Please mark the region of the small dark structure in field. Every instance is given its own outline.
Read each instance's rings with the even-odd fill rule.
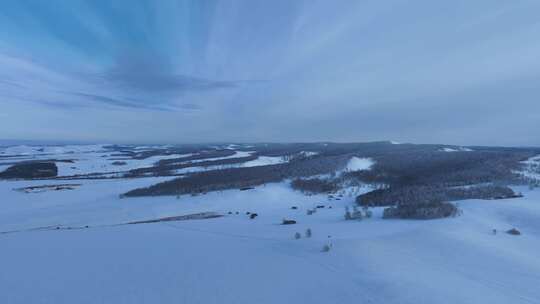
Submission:
[[[299,208],[296,206],[292,206],[291,209],[296,210]]]
[[[254,189],[254,187],[245,187],[238,189],[241,191],[245,191]]]
[[[402,204],[392,207],[384,209],[383,216],[384,219],[393,219],[397,218],[402,219],[433,219],[449,217],[458,215],[459,211],[457,207],[451,203],[443,202],[429,202],[431,203],[409,204]]]
[[[254,213],[250,214],[250,219],[254,219],[259,215],[257,213]]]
[[[282,224],[283,225],[290,225],[298,223],[294,220],[283,219]]]
[[[22,162],[11,166],[4,171],[0,173],[0,179],[22,179],[45,178],[56,177],[58,173],[58,168],[54,162]]]
[[[74,190],[80,186],[82,185],[80,184],[59,184],[55,185],[48,185],[32,186],[21,188],[17,188],[13,190],[28,193],[35,193],[49,191],[57,191],[70,190]]]
[[[521,232],[515,228],[513,228],[505,232],[511,235],[521,235]]]
[[[165,222],[176,221],[195,220],[210,219],[222,217],[223,216],[214,212],[201,212],[203,213],[199,213],[179,216],[174,216],[155,219],[130,222],[126,223],[129,224],[141,224],[152,223]]]
[[[123,166],[127,164],[127,162],[123,161],[115,161],[111,163],[112,165],[117,166]]]
[[[315,207],[321,209],[325,208],[325,206],[323,205],[319,205]]]

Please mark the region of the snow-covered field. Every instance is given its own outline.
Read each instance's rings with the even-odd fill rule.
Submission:
[[[132,179],[72,180],[63,189],[52,186],[66,184],[63,180],[28,180],[0,181],[0,303],[18,304],[38,303],[57,304],[130,303],[401,303],[540,303],[540,191],[517,188],[525,197],[508,200],[484,201],[475,200],[459,202],[463,215],[456,218],[426,221],[402,220],[382,220],[382,208],[375,208],[373,218],[356,221],[344,221],[344,207],[353,205],[356,195],[369,191],[369,187],[351,188],[334,195],[307,195],[292,190],[287,182],[269,184],[247,191],[231,190],[196,196],[120,198],[127,191],[167,180],[173,177],[149,177]],[[75,159],[75,163],[57,163],[62,174],[71,175],[79,172],[114,172],[107,157],[112,153],[101,146],[46,147],[42,149],[26,146],[1,149],[2,161],[32,159]],[[219,218],[130,225],[125,223],[192,214],[211,211],[225,216]],[[150,166],[160,159],[186,156],[175,154],[125,160],[127,169]],[[288,158],[261,156],[254,160],[230,166],[243,167],[280,164]],[[352,157],[344,171],[369,170],[375,163],[373,159]],[[237,151],[234,155],[217,159],[249,156],[252,152]],[[515,227],[523,233],[514,237],[503,232]],[[531,158],[525,165],[536,169],[538,158]],[[296,225],[280,225],[283,219],[297,220]],[[182,171],[218,169],[210,167],[191,167]],[[312,215],[307,215],[306,210],[325,205]],[[325,244],[332,244],[330,252],[320,252]],[[309,227],[313,237],[305,238],[305,232]],[[251,220],[246,212],[259,214]],[[298,241],[294,237],[296,232],[303,235]],[[30,191],[19,191],[27,187],[37,187]]]
[[[192,154],[182,154],[160,155],[153,156],[143,159],[134,159],[126,157],[117,157],[113,156],[116,152],[105,148],[105,145],[75,145],[71,146],[22,146],[0,147],[0,171],[6,170],[9,165],[1,165],[2,163],[6,163],[22,161],[47,160],[61,160],[56,163],[58,170],[58,175],[62,176],[85,175],[83,174],[101,173],[124,172],[134,169],[143,168],[152,166],[161,159],[169,159],[189,156]],[[121,161],[126,164],[118,165],[113,165],[114,160]],[[141,152],[144,149],[134,149]]]
[[[357,222],[343,220],[343,207],[353,203],[354,193],[346,192],[342,201],[328,200],[327,196],[305,196],[290,189],[287,183],[270,184],[248,191],[233,190],[196,196],[119,199],[119,194],[136,187],[152,184],[167,178],[142,178],[142,179],[79,181],[82,185],[74,190],[26,193],[11,189],[34,185],[43,185],[44,181],[0,181],[0,231],[18,231],[0,235],[0,303],[338,303],[540,303],[540,263],[540,192],[523,189],[525,198],[496,201],[466,201],[459,203],[465,214],[457,218],[427,221],[381,220],[381,209],[376,210],[373,218]],[[224,217],[215,219],[131,225],[116,225],[137,220],[146,220],[208,211],[223,213]],[[313,238],[293,239],[294,232],[304,233],[309,227],[313,232]],[[321,204],[330,207],[308,216],[305,210]],[[515,237],[502,232],[514,226],[524,234]],[[283,218],[298,220],[298,224],[287,226],[279,225]],[[321,252],[321,247],[329,241],[333,246],[330,252]],[[259,217],[251,221],[246,213],[257,212]],[[492,228],[501,231],[496,235],[492,235]],[[362,187],[359,192],[370,190]]]
[[[0,147],[0,172],[5,171],[12,163],[23,161],[48,160],[57,160],[58,176],[62,177],[77,176],[98,173],[104,177],[109,176],[117,176],[130,170],[151,167],[161,160],[187,157],[194,154],[177,154],[155,155],[142,159],[138,159],[125,156],[114,156],[119,152],[108,149],[103,145],[75,145],[71,146],[22,146]],[[175,174],[183,174],[187,173],[237,167],[247,167],[279,164],[286,162],[285,158],[279,157],[260,156],[254,160],[242,163],[211,166],[197,166],[197,163],[245,157],[250,156],[256,152],[250,151],[236,151],[233,155],[221,157],[213,157],[193,160],[179,164],[190,163],[194,166],[171,171]],[[133,147],[133,151],[140,152],[155,149],[163,149],[168,146],[142,146]],[[304,156],[314,156],[314,152],[304,152]],[[235,147],[229,145],[227,149]]]
[[[274,165],[283,163],[287,162],[284,157],[266,156],[259,156],[254,160],[248,161],[241,163],[221,165],[207,166],[196,166],[198,162],[209,160],[215,160],[231,158],[237,158],[249,156],[253,152],[241,152],[237,151],[233,156],[227,157],[209,159],[205,159],[198,161],[191,162],[195,165],[194,166],[175,170],[171,170],[175,174],[183,174],[197,172],[233,168],[252,167],[259,166]]]

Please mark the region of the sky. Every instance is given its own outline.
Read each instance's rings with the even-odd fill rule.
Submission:
[[[3,0],[0,14],[0,139],[143,143],[252,142],[307,142],[314,141],[357,142],[387,140],[402,142],[474,145],[540,146],[540,18],[540,0],[466,0],[444,1],[422,0],[192,0],[156,0],[152,1],[120,0]]]

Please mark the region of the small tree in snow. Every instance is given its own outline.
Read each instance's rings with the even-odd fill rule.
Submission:
[[[352,216],[348,206],[346,206],[345,209],[345,216],[344,214],[345,220],[351,220],[352,218]]]
[[[367,218],[371,218],[372,216],[372,211],[370,210],[366,210],[365,213],[365,217]]]
[[[362,213],[358,208],[357,206],[353,206],[352,220],[353,219],[361,220],[362,218]]]
[[[332,246],[332,244],[330,240],[331,236],[328,236],[328,240],[327,244],[324,245],[322,249],[322,252],[327,252],[331,250]]]
[[[362,208],[364,212],[364,216],[367,218],[371,218],[372,216],[372,211],[369,210],[367,206],[365,206]]]
[[[309,227],[306,231],[305,236],[307,238],[311,238],[312,234],[312,232],[310,228]]]
[[[295,239],[300,239],[301,238],[301,234],[298,232],[296,232],[294,236]]]

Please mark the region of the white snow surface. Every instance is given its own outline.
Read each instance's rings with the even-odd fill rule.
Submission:
[[[532,157],[525,161],[521,162],[524,166],[523,170],[514,172],[518,174],[519,174],[526,179],[540,181],[540,155],[539,155]]]
[[[55,191],[28,194],[11,190],[21,187],[60,183],[56,181],[0,181],[0,231],[21,231],[0,234],[0,303],[20,304],[34,303],[69,304],[112,303],[116,304],[159,303],[398,303],[540,303],[540,263],[540,191],[518,188],[526,196],[517,199],[490,201],[469,200],[458,203],[465,213],[461,217],[427,221],[399,220],[381,220],[382,209],[375,209],[373,218],[359,222],[343,220],[343,207],[353,203],[355,195],[370,190],[366,188],[346,190],[341,201],[329,200],[323,195],[305,196],[290,189],[287,183],[268,184],[249,191],[230,190],[198,196],[126,198],[120,199],[118,195],[136,187],[147,186],[168,178],[69,181],[83,184],[75,190]],[[113,226],[119,223],[211,211],[222,213],[225,217],[216,219]],[[320,204],[331,205],[333,209],[319,209],[314,215],[306,216],[306,210]],[[303,233],[308,227],[313,231],[313,237],[294,240],[294,232]],[[524,234],[515,237],[502,232],[514,226]],[[283,218],[298,220],[298,224],[286,226],[279,225]],[[329,241],[333,244],[331,252],[321,253],[321,247]],[[89,225],[87,229],[55,230],[56,226],[64,228]],[[247,211],[259,213],[253,221],[245,215]],[[492,228],[501,231],[492,236]],[[229,211],[241,213],[228,215]]]
[[[160,160],[167,159],[172,159],[190,156],[193,154],[182,154],[160,155],[153,156],[143,159],[136,159],[120,158],[117,160],[127,163],[124,165],[111,165],[115,161],[108,159],[107,154],[99,153],[87,153],[77,156],[75,163],[56,162],[58,169],[58,176],[69,176],[83,174],[98,173],[125,172],[131,170],[141,168],[151,167]]]
[[[83,174],[100,173],[125,172],[133,169],[150,167],[160,160],[165,159],[177,158],[189,156],[193,154],[182,154],[160,155],[153,156],[143,159],[133,159],[126,157],[118,157],[110,155],[118,153],[105,149],[103,145],[78,145],[56,146],[21,146],[0,147],[0,163],[6,163],[33,160],[61,160],[55,162],[58,168],[58,175],[63,177]],[[154,148],[165,148],[166,146],[143,146],[133,148],[139,152]],[[126,163],[125,165],[111,165],[115,160],[122,161]],[[10,165],[0,165],[0,171],[4,170]],[[67,161],[71,162],[62,162],[62,160]]]
[[[9,155],[13,156],[18,155],[36,155],[59,154],[82,153],[104,151],[104,145],[100,144],[96,145],[71,145],[49,146],[46,145],[42,146],[34,146],[22,145],[14,146],[0,147],[0,156]]]
[[[105,149],[103,145],[75,145],[71,146],[20,146],[0,147],[0,157],[5,157],[0,160],[0,172],[11,166],[3,164],[29,160],[61,160],[55,162],[58,168],[58,176],[63,177],[88,174],[99,173],[105,176],[122,174],[130,170],[151,167],[156,164],[159,160],[181,158],[191,156],[194,154],[181,154],[159,155],[152,156],[144,159],[136,159],[112,155],[119,153]],[[175,173],[179,174],[227,168],[232,167],[244,167],[276,164],[286,162],[280,157],[266,157],[262,156],[255,160],[237,164],[201,167],[197,166],[176,170]],[[236,151],[233,155],[222,157],[218,157],[199,159],[180,163],[187,163],[196,164],[200,162],[246,157],[252,155],[255,151]],[[132,148],[140,152],[147,150],[166,148],[168,146],[140,146]],[[121,161],[126,163],[122,165],[112,165],[116,161]]]
[[[207,161],[211,161],[227,159],[238,158],[247,157],[253,154],[255,152],[251,151],[235,151],[235,154],[228,156],[220,157],[208,158],[191,161],[193,163]]]
[[[515,189],[524,194],[523,198],[489,201],[471,200],[458,203],[464,215],[454,218],[426,221],[400,220],[382,220],[382,208],[373,209],[375,217],[358,222],[343,220],[344,207],[353,205],[356,195],[371,190],[367,187],[346,189],[340,201],[321,195],[306,196],[291,189],[287,182],[270,184],[246,191],[232,190],[197,196],[120,198],[121,193],[171,179],[166,176],[133,179],[89,180],[0,181],[0,303],[19,304],[77,304],[111,303],[117,304],[168,303],[261,303],[388,303],[392,304],[441,303],[540,303],[540,190]],[[182,157],[182,155],[157,156],[142,160],[126,160],[126,166],[110,166],[109,154],[98,145],[42,149],[22,145],[0,150],[0,156],[24,155],[16,159],[32,158],[76,159],[75,163],[57,163],[62,174],[132,168],[151,165],[160,159]],[[129,222],[192,214],[202,212],[217,212],[225,216],[216,219],[122,225]],[[82,184],[72,190],[25,193],[13,189],[34,186],[66,184]],[[352,157],[345,170],[369,170],[375,163],[373,159]],[[261,156],[255,160],[233,165],[246,167],[283,163],[285,158]],[[539,155],[524,162],[531,175],[540,165]],[[313,233],[313,238],[293,239],[296,232],[303,234],[309,227]],[[305,211],[318,205],[332,206],[308,216]],[[523,233],[513,237],[503,232],[514,227]],[[296,225],[279,225],[284,218],[296,220]],[[322,245],[332,243],[332,251],[321,253]],[[259,216],[252,221],[245,212],[255,212]],[[247,156],[252,152],[237,152],[233,157]],[[194,167],[204,171],[212,168]],[[500,232],[493,236],[493,228]]]
[[[284,157],[277,157],[263,156],[259,156],[257,159],[243,163],[241,166],[244,167],[253,167],[257,166],[274,165],[284,163],[288,162],[287,161]]]
[[[172,170],[174,174],[182,174],[214,170],[219,170],[231,168],[251,167],[271,165],[274,165],[289,162],[283,157],[275,157],[263,156],[259,156],[254,160],[241,163],[231,164],[218,165],[206,166],[198,166],[190,167],[174,170]],[[228,157],[219,158],[219,159],[230,158],[236,158],[248,156],[254,152],[241,152],[237,151],[235,155]],[[210,160],[209,158],[204,160]],[[195,164],[198,162],[192,162]]]
[[[473,151],[472,149],[464,147],[460,147],[454,148],[445,147],[440,150],[442,152],[469,152]]]
[[[371,168],[375,163],[375,161],[370,158],[366,158],[352,157],[346,166],[345,171],[353,171],[370,170]]]
[[[319,152],[309,151],[301,151],[299,154],[305,157],[309,157],[314,156],[319,154]]]

